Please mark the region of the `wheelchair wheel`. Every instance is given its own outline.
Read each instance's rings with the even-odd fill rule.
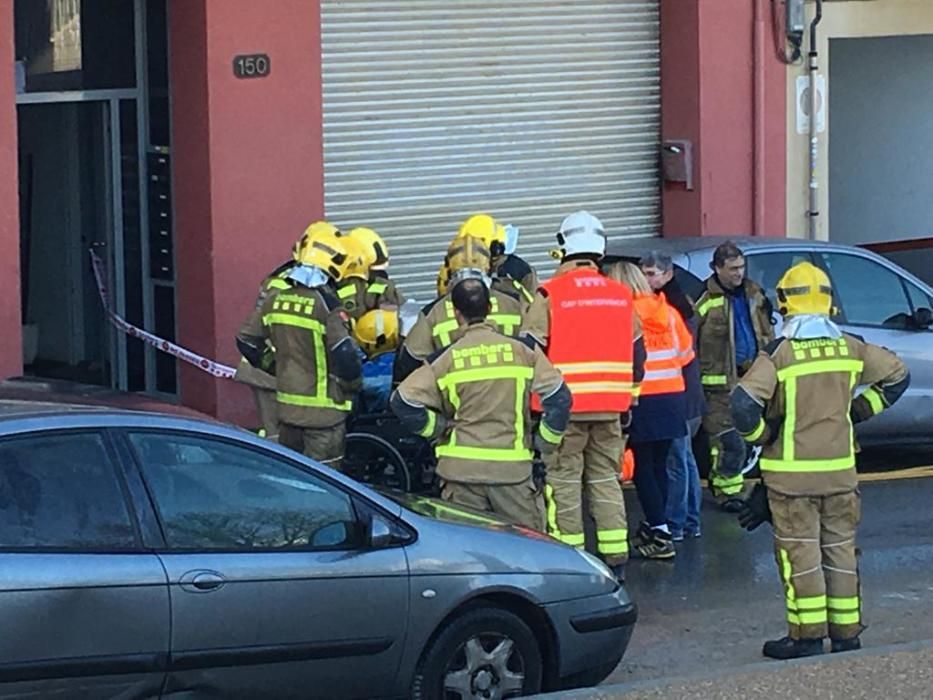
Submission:
[[[395,447],[381,437],[366,433],[349,433],[346,437],[345,455],[343,461],[343,473],[363,483],[409,492],[411,491],[411,476],[405,461]]]

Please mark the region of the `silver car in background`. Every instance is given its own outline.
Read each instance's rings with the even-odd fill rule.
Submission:
[[[304,457],[235,428],[188,416],[108,408],[106,399],[92,394],[79,407],[13,383],[11,399],[0,385],[0,692],[2,698],[214,697],[219,698],[497,698],[599,683],[618,665],[631,635],[637,612],[626,591],[599,560],[544,536],[427,498],[378,493]]]
[[[745,252],[748,277],[762,286],[776,310],[775,286],[786,270],[798,262],[809,261],[826,271],[831,280],[838,314],[834,319],[847,332],[888,348],[898,354],[910,368],[912,379],[910,388],[898,403],[880,416],[857,426],[858,440],[863,445],[933,444],[933,289],[918,278],[877,254],[851,246],[794,239],[750,238],[683,237],[679,238],[609,240],[607,258],[635,261],[651,249],[668,253],[674,261],[676,277],[683,289],[695,300],[702,294],[706,280],[712,272],[711,263],[715,247],[729,239]],[[780,332],[781,318],[775,310],[776,331]]]

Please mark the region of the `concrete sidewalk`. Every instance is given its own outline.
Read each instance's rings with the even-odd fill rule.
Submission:
[[[718,673],[710,672],[690,678],[648,681],[538,696],[544,698],[583,700],[746,700],[754,698],[772,699],[855,700],[866,698],[885,700],[913,700],[933,698],[933,640],[864,650],[859,652],[815,657],[788,662],[762,662]]]

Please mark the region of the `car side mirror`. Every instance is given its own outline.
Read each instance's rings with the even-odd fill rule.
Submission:
[[[370,520],[368,543],[370,548],[375,549],[379,549],[391,546],[394,540],[392,527],[389,523],[379,516],[374,514]]]
[[[933,326],[933,311],[928,308],[919,308],[913,313],[912,320],[913,324],[917,329],[926,330]]]
[[[369,549],[380,549],[398,545],[403,545],[412,541],[413,537],[405,528],[393,522],[374,512],[369,519],[367,542]]]

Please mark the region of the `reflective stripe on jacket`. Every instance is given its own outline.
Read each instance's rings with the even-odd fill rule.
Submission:
[[[547,356],[561,372],[573,396],[573,413],[621,413],[630,409],[633,392],[633,351],[634,313],[632,295],[629,287],[603,276],[595,267],[581,266],[556,275],[540,287],[549,300],[549,331]],[[535,409],[540,410],[536,401]]]

